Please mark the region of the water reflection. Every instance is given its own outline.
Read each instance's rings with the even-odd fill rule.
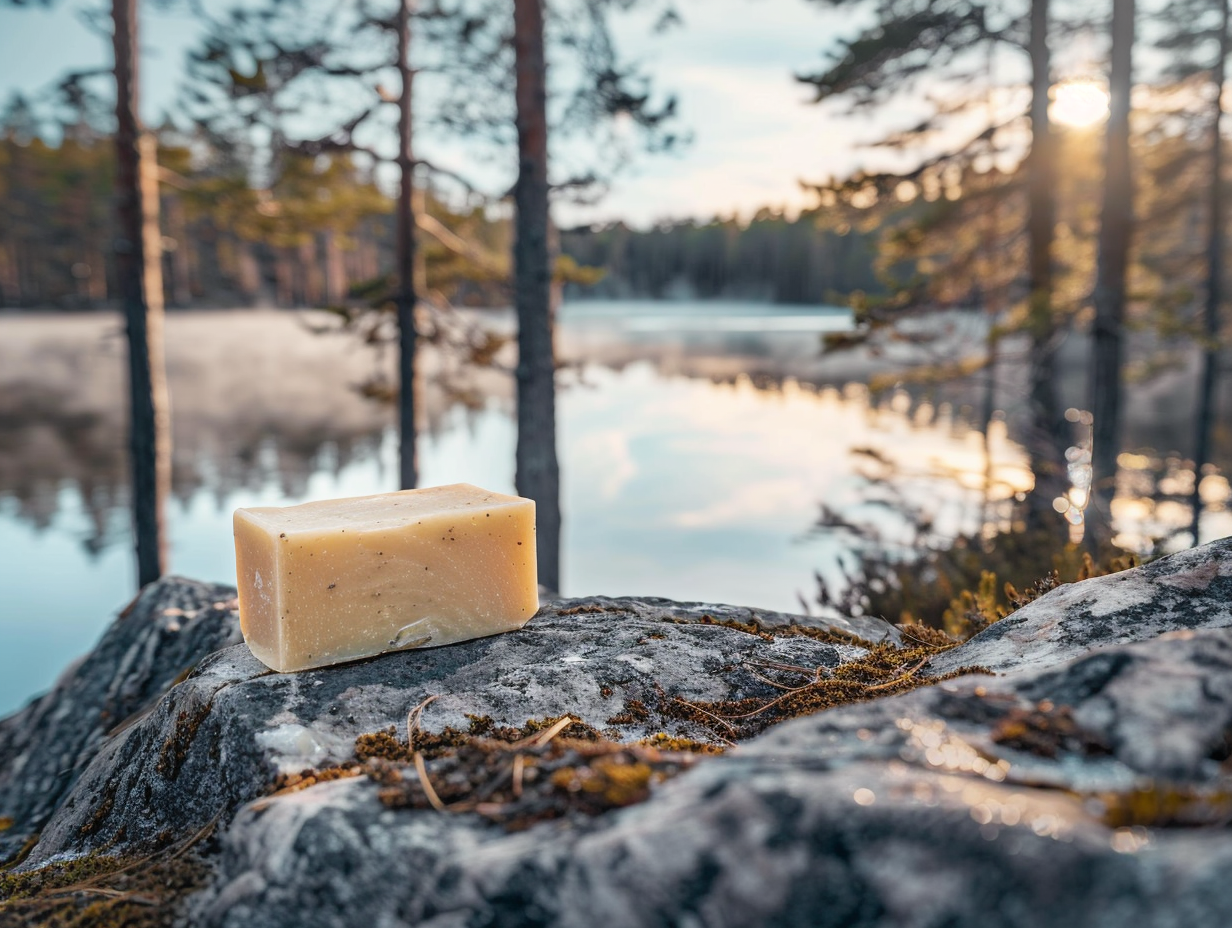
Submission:
[[[1140,553],[1177,550],[1192,543],[1190,502],[1194,478],[1192,463],[1175,454],[1162,455],[1124,452],[1118,456],[1117,492],[1112,505],[1112,513],[1117,532],[1113,540],[1120,546]],[[1215,466],[1207,466],[1199,486],[1203,507],[1200,541],[1204,543],[1232,534],[1232,513],[1229,508],[1232,492],[1227,479]]]
[[[862,383],[910,361],[911,345],[890,344],[835,357],[820,356],[818,332],[842,320],[833,314],[774,310],[761,330],[753,325],[767,307],[724,307],[727,330],[699,330],[695,321],[656,331],[628,320],[698,317],[713,308],[686,304],[663,307],[596,304],[562,312],[560,420],[565,524],[562,586],[567,593],[627,593],[725,601],[793,611],[815,590],[814,571],[832,575],[846,553],[839,535],[815,530],[819,503],[895,533],[895,505],[927,509],[940,532],[972,532],[985,520],[1003,518],[1008,502],[1031,483],[1022,451],[1011,439],[1021,374],[1006,364],[997,402],[1009,412],[985,435],[970,413],[981,404],[979,383],[945,383],[874,394]],[[6,606],[0,613],[0,712],[9,711],[93,643],[111,611],[132,595],[124,461],[123,346],[115,317],[0,317],[0,545]],[[271,505],[391,489],[397,478],[392,409],[362,397],[356,385],[392,376],[392,361],[344,336],[313,336],[295,313],[250,311],[177,313],[167,322],[175,449],[169,526],[172,570],[203,579],[233,581],[230,511],[238,505]],[[512,492],[514,441],[508,355],[493,369],[459,373],[452,361],[427,350],[423,356],[421,467],[425,485],[464,481]],[[1179,456],[1123,455],[1115,517],[1126,541],[1153,538],[1189,523],[1183,502],[1188,474]],[[1173,405],[1133,404],[1130,434],[1137,439],[1174,427]],[[939,349],[953,354],[982,341],[979,317],[953,317]],[[1228,482],[1212,470],[1201,487],[1213,510],[1207,531],[1226,533]],[[508,316],[483,316],[484,325],[510,328]]]

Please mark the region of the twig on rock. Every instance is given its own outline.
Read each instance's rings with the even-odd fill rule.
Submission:
[[[516,799],[521,797],[523,790],[523,779],[525,762],[525,758],[523,754],[519,753],[514,756],[512,778],[512,795]]]
[[[731,723],[724,718],[697,705],[679,697],[673,697],[674,700],[692,710],[714,719],[722,724],[735,733],[736,729]]]
[[[439,697],[439,693],[427,697],[411,710],[408,715],[407,726],[407,741],[408,749],[414,750],[414,732],[418,729],[423,712],[425,708]]]
[[[904,682],[910,678],[918,671],[932,658],[930,654],[900,676],[892,680],[880,684],[869,686],[866,691],[876,691],[888,688]]]
[[[440,812],[444,812],[446,808],[433,786],[428,776],[423,757],[420,752],[415,752],[413,756],[414,765],[422,788],[426,797],[433,808]]]
[[[526,747],[542,748],[550,742],[562,731],[574,723],[575,719],[565,715],[545,731],[534,734],[520,741],[514,743],[513,747],[517,748]]]

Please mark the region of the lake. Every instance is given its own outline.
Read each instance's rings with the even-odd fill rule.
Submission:
[[[563,306],[559,325],[559,449],[562,466],[562,593],[651,595],[801,611],[817,594],[816,572],[835,581],[849,552],[845,538],[816,528],[821,503],[854,518],[872,518],[892,534],[895,522],[877,502],[886,489],[869,467],[889,475],[896,495],[932,510],[945,531],[972,530],[979,522],[987,494],[1003,500],[1031,485],[1022,449],[1010,439],[1022,376],[1010,364],[999,372],[996,401],[1009,412],[985,435],[974,423],[983,381],[871,393],[866,384],[920,360],[920,347],[892,342],[835,356],[820,352],[822,335],[851,326],[845,309],[738,304],[594,302]],[[200,579],[235,582],[230,513],[237,508],[394,490],[397,476],[393,407],[368,397],[393,376],[391,352],[362,344],[353,335],[313,331],[329,324],[324,314],[263,310],[172,312],[167,321],[167,352],[174,427],[173,498],[168,510],[171,571]],[[5,314],[0,322],[0,572],[6,594],[0,616],[0,714],[50,685],[70,660],[88,650],[116,611],[135,594],[125,472],[124,343],[116,315]],[[422,354],[420,463],[423,485],[464,482],[512,493],[514,436],[510,349],[497,354],[497,366],[477,370],[461,364],[456,353],[427,347]],[[1186,379],[1143,391],[1131,410],[1131,439],[1163,449],[1181,439],[1173,410]],[[1187,517],[1143,490],[1126,493],[1123,528],[1184,524]],[[951,356],[981,345],[983,319],[953,315],[928,350]],[[1211,537],[1225,533],[1227,482],[1210,483]],[[1144,455],[1141,473],[1184,480],[1175,459]],[[466,324],[509,333],[510,314],[471,311]]]

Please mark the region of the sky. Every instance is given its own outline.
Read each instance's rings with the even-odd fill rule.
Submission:
[[[873,134],[867,123],[836,120],[821,108],[808,103],[809,89],[793,80],[793,73],[815,68],[851,16],[838,14],[815,0],[679,0],[683,25],[656,36],[645,21],[632,18],[616,22],[619,47],[654,77],[655,86],[678,97],[682,127],[693,141],[677,154],[639,156],[615,180],[607,196],[592,206],[563,206],[562,223],[620,219],[642,227],[661,219],[738,214],[746,217],[765,205],[794,211],[812,200],[799,184],[853,167],[852,139]],[[85,4],[62,0],[51,8],[0,6],[0,100],[17,90],[31,94],[52,84],[65,70],[110,64],[110,39],[92,32],[74,11]],[[143,111],[148,122],[174,108],[184,53],[199,33],[187,13],[160,11],[147,3],[142,27]],[[426,137],[419,148],[452,167],[468,168],[465,149]]]
[[[613,33],[623,58],[639,65],[653,79],[656,92],[677,97],[680,117],[676,128],[691,136],[691,142],[673,154],[639,154],[613,179],[608,194],[594,204],[557,203],[556,220],[562,225],[621,220],[642,228],[663,220],[735,215],[746,219],[765,206],[794,213],[815,198],[800,183],[846,176],[859,167],[892,168],[891,155],[862,148],[892,125],[910,126],[920,113],[882,106],[875,117],[839,115],[835,107],[810,103],[811,90],[793,75],[819,70],[840,39],[854,35],[862,24],[850,9],[834,10],[823,0],[676,0],[683,24],[656,34],[651,13],[613,17]],[[78,11],[101,0],[53,0],[51,7],[0,5],[0,102],[16,90],[31,95],[51,87],[66,70],[110,66],[110,38],[87,27]],[[174,118],[186,51],[199,41],[200,25],[178,4],[143,3],[142,70],[143,115],[148,122],[160,122],[167,113]],[[416,153],[471,178],[490,193],[508,190],[513,180],[513,158],[480,152],[462,142],[435,135],[421,124],[416,137]],[[213,14],[245,0],[201,0]],[[561,142],[555,150],[559,167],[579,158]],[[1011,62],[999,77],[1014,83],[1023,62]],[[1079,56],[1092,57],[1090,48],[1075,42]],[[432,86],[421,79],[416,86],[419,94]]]

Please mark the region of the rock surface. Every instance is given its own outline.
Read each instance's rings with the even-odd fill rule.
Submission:
[[[959,648],[937,659],[932,666],[938,671],[955,669],[962,664],[979,664],[998,671],[1044,666],[1063,661],[1093,647],[1151,639],[1170,630],[1232,627],[1232,537],[1164,558],[1142,567],[1087,582],[1064,585],[997,622]]]
[[[235,590],[224,586],[181,580],[163,582],[145,592],[124,610],[90,653],[65,671],[52,689],[0,723],[0,816],[11,824],[0,832],[0,861],[12,858],[37,833],[60,805],[92,758],[125,721],[153,708],[177,679],[208,654],[241,641],[237,614],[233,612]]]
[[[144,845],[164,834],[193,832],[270,789],[277,774],[341,763],[352,756],[356,735],[394,725],[404,733],[408,711],[429,696],[438,696],[427,719],[433,727],[468,727],[469,716],[489,717],[496,725],[521,726],[529,719],[568,715],[628,741],[655,733],[642,721],[610,723],[630,702],[657,703],[659,689],[684,699],[706,701],[740,698],[765,689],[749,672],[718,673],[753,657],[809,665],[835,666],[864,649],[794,637],[769,642],[730,627],[697,623],[698,612],[662,601],[595,600],[573,601],[547,608],[520,631],[441,648],[408,651],[338,667],[282,675],[269,670],[241,644],[208,655],[185,680],[120,736],[106,741],[60,802],[28,860],[34,864],[64,853]],[[710,613],[714,619],[747,619],[748,611],[714,605]],[[687,737],[707,737],[707,729],[682,721],[677,732]],[[163,586],[181,590],[174,580]]]
[[[1232,542],[1220,542],[1122,574],[1059,588],[919,669],[935,675],[978,663],[993,670],[786,721],[719,756],[702,757],[631,805],[596,815],[571,814],[514,832],[479,814],[392,807],[378,778],[353,776],[273,793],[278,774],[352,763],[356,735],[392,727],[404,742],[409,709],[435,695],[418,722],[424,732],[467,726],[475,715],[508,727],[567,714],[622,742],[660,733],[721,742],[724,722],[672,711],[672,705],[773,697],[773,668],[820,667],[819,680],[868,655],[849,635],[895,641],[895,629],[870,618],[837,629],[839,636],[749,634],[747,622],[775,630],[812,620],[714,605],[599,598],[553,602],[518,633],[291,675],[270,674],[238,644],[228,590],[174,579],[152,586],[53,691],[0,724],[0,810],[14,821],[0,836],[8,858],[25,848],[17,873],[96,853],[141,855],[213,826],[204,888],[178,901],[180,915],[199,925],[808,925],[1223,925],[1232,921],[1225,873],[1232,859]]]

